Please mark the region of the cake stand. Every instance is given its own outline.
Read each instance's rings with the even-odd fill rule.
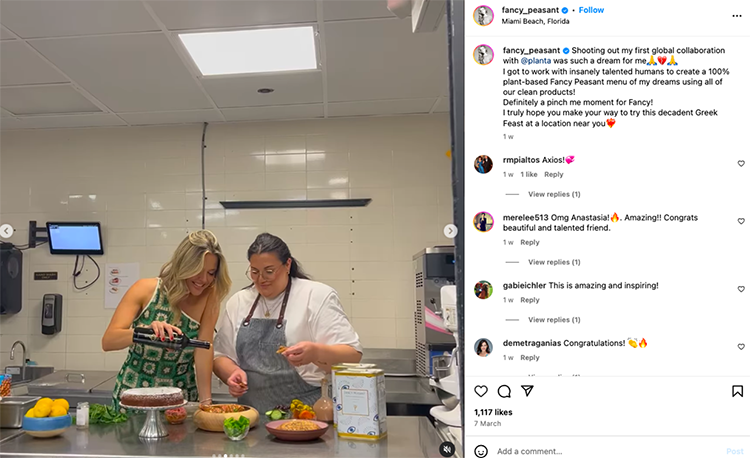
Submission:
[[[147,407],[141,406],[130,406],[121,404],[121,407],[131,410],[140,411],[145,411],[147,414],[145,422],[139,434],[139,437],[147,439],[156,439],[168,436],[168,432],[163,420],[161,412],[186,406],[188,401],[184,401],[182,404],[170,406]]]

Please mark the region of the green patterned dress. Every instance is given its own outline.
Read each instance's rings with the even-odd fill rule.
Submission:
[[[188,401],[194,402],[198,401],[198,393],[195,373],[194,358],[195,349],[191,347],[181,350],[172,350],[138,343],[130,345],[127,357],[117,376],[115,388],[113,392],[113,406],[119,410],[119,398],[122,392],[131,388],[168,386],[182,388]],[[161,321],[172,322],[173,315],[166,297],[160,289],[162,279],[159,279],[152,299],[133,323],[133,327],[149,327],[153,321]],[[188,338],[197,340],[200,324],[196,321],[182,313],[177,325]]]

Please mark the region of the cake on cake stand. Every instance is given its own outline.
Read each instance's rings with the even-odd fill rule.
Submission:
[[[138,436],[145,439],[156,439],[168,436],[168,432],[164,422],[162,412],[168,410],[182,407],[187,404],[182,393],[182,389],[167,387],[157,387],[153,388],[141,388],[129,389],[122,393],[120,405],[126,409],[137,411],[145,411],[147,415],[143,426]]]

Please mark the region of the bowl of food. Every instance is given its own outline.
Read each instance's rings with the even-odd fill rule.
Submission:
[[[174,425],[182,424],[187,417],[187,410],[183,407],[171,409],[165,411],[165,416],[168,423]]]
[[[66,414],[65,415],[56,417],[46,417],[40,418],[24,417],[22,425],[23,430],[30,436],[38,438],[49,438],[61,435],[68,428],[72,425],[72,419],[70,415]]]
[[[295,399],[290,403],[292,404],[286,406],[278,405],[265,413],[267,418],[271,421],[291,419],[310,420],[317,420],[316,414],[311,406],[304,404],[301,400]]]
[[[48,438],[57,436],[63,433],[66,429],[72,425],[72,417],[68,414],[69,406],[68,401],[64,399],[59,399],[53,400],[49,398],[43,398],[36,402],[35,407],[29,410],[25,415],[22,422],[22,429],[28,434],[33,437],[42,438]]]
[[[285,420],[271,421],[265,425],[267,431],[278,439],[284,441],[309,441],[317,439],[324,435],[327,431],[329,427],[328,423],[312,420],[289,419]]]
[[[236,418],[226,418],[224,421],[223,429],[226,435],[230,440],[237,441],[244,440],[247,435],[250,428],[250,420],[246,417],[240,416]]]
[[[253,407],[234,404],[202,404],[193,416],[193,420],[197,427],[203,430],[215,432],[220,432],[224,431],[224,421],[229,418],[237,419],[240,417],[244,417],[248,419],[249,423],[248,429],[258,424],[259,416],[258,412]]]

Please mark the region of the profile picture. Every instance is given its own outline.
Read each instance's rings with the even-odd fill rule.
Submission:
[[[474,11],[474,19],[477,24],[481,26],[486,26],[491,24],[494,18],[494,12],[489,6],[484,5],[477,7]]]
[[[487,281],[482,280],[476,283],[474,288],[474,292],[476,296],[480,299],[488,299],[492,295],[493,289],[491,284]]]
[[[475,170],[481,174],[485,174],[490,172],[493,166],[493,163],[490,157],[486,155],[481,155],[476,158],[474,165]]]
[[[491,63],[494,58],[494,52],[490,46],[482,44],[476,47],[474,51],[474,57],[475,61],[481,65],[487,65]]]
[[[474,220],[473,221],[475,228],[481,232],[487,232],[491,230],[494,224],[494,220],[491,214],[485,212],[481,212],[474,216]]]
[[[474,348],[477,355],[481,357],[485,357],[489,356],[492,350],[492,346],[491,342],[487,339],[479,339],[475,344]]]

